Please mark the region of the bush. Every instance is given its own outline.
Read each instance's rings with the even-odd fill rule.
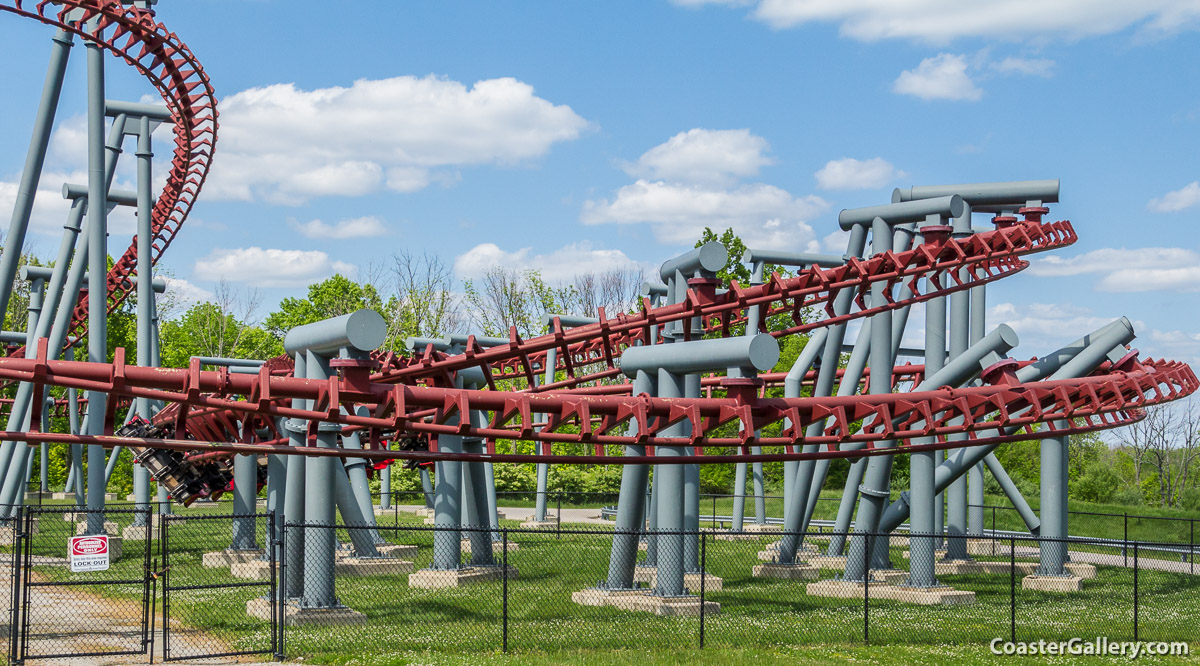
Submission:
[[[1200,485],[1185,489],[1180,493],[1179,502],[1179,506],[1185,510],[1200,511]]]
[[[1073,499],[1096,503],[1106,503],[1114,499],[1115,495],[1122,486],[1120,477],[1110,466],[1100,462],[1094,462],[1086,467],[1083,474],[1069,487],[1069,496]]]
[[[1144,503],[1144,499],[1142,493],[1135,488],[1125,487],[1119,490],[1112,495],[1110,501],[1111,503],[1126,506],[1138,506]]]

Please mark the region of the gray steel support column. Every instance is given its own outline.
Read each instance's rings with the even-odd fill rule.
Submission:
[[[747,464],[743,462],[735,465],[735,481],[732,518],[731,527],[731,531],[736,532],[741,532],[743,528],[743,524],[745,509],[745,503],[747,468]]]
[[[269,513],[275,514],[275,532],[268,537],[277,542],[281,537],[283,526],[283,511],[286,501],[286,481],[288,456],[271,454],[267,456],[268,468],[267,479],[266,508]],[[276,562],[283,562],[283,553],[276,550]],[[285,419],[279,419],[279,432],[286,432],[282,425]]]
[[[15,279],[36,194],[53,126],[73,38],[70,32],[59,29],[54,36],[45,80],[15,201],[13,212],[5,239],[4,251],[0,256],[0,313],[7,312],[12,286]]]
[[[539,522],[546,521],[548,479],[549,463],[536,463],[536,495],[534,521]],[[555,376],[555,370],[557,362],[557,349],[552,348],[546,351],[543,385],[553,383]],[[535,452],[540,455],[544,450],[544,444],[538,440],[535,444]],[[561,521],[561,515],[558,519]]]
[[[1056,539],[1066,539],[1067,486],[1064,482],[1065,474],[1064,466],[1068,444],[1068,437],[1053,437],[1040,440],[1040,513],[1041,525],[1040,536]],[[1065,568],[1067,544],[1063,542],[1041,540],[1039,544],[1039,561],[1038,574],[1058,576],[1067,575]],[[1058,426],[1067,427],[1067,423],[1059,422]]]
[[[791,497],[785,497],[785,520],[784,533],[779,551],[779,563],[791,563],[795,561],[795,552],[803,540],[796,533],[802,533],[807,522],[805,516],[810,515],[815,502],[809,502],[810,488],[818,493],[824,479],[817,474],[817,466],[788,461],[783,466],[793,465],[795,477],[798,481],[791,490]],[[813,397],[826,397],[832,395],[840,358],[842,343],[845,337],[846,324],[842,323],[821,329],[828,331],[821,353],[821,364],[812,393]],[[864,252],[867,235],[866,226],[856,225],[850,231],[846,255],[860,258]],[[833,312],[836,317],[848,314],[855,298],[854,290],[842,289],[834,298]],[[825,424],[824,419],[809,425],[805,432],[805,438],[815,437],[823,431]],[[801,447],[803,452],[815,452],[819,446],[806,444]]]
[[[866,459],[859,459],[850,464],[843,493],[835,519],[834,527],[827,548],[827,554],[835,556],[844,554],[845,545],[859,495],[858,488],[861,484],[866,470]]]
[[[88,195],[89,203],[87,212],[89,245],[88,260],[89,285],[88,308],[88,362],[108,363],[107,336],[107,181],[105,171],[105,147],[104,142],[105,114],[104,52],[99,42],[86,41],[87,57]],[[87,507],[91,511],[87,516],[86,535],[103,534],[105,496],[104,462],[105,450],[101,445],[87,445],[88,466]],[[107,394],[92,390],[88,396],[89,425],[87,435],[104,436],[104,417]],[[123,117],[113,122],[124,122]]]
[[[1053,380],[1077,378],[1091,374],[1114,351],[1132,340],[1134,336],[1131,323],[1125,318],[1121,318],[1015,371],[1017,383],[1023,384],[1044,379]],[[984,460],[999,445],[986,445],[954,450],[935,471],[935,491],[940,492],[967,473],[970,467]],[[895,502],[881,521],[881,529],[889,531],[893,530],[909,517],[909,505],[905,502]],[[1003,431],[989,429],[978,434],[982,438],[1015,434],[1020,428],[1011,427]],[[1041,524],[1029,527],[1032,534],[1040,534]],[[1013,414],[1018,416],[1026,412],[1027,408]]]
[[[321,527],[309,527],[304,530],[304,543],[305,557],[301,606],[307,608],[325,608],[338,606],[334,577],[336,537],[333,527],[336,523],[334,492],[336,480],[335,474],[338,459],[329,457],[314,457],[307,461],[305,472],[305,496],[304,501],[305,523]],[[329,359],[309,350],[307,354],[305,378],[326,381],[331,374]],[[340,428],[338,424],[320,422],[317,428],[316,444],[318,448],[335,449]]]
[[[1017,512],[1031,529],[1041,523],[1034,512],[993,453],[989,453],[983,460],[983,464],[997,481]]]
[[[968,474],[969,509],[968,514],[968,534],[974,536],[981,536],[983,532],[984,510],[983,506],[985,502],[984,487],[983,464],[976,464]],[[969,289],[970,303],[970,338],[972,345],[984,335],[986,324],[986,285],[980,285]]]
[[[684,540],[684,564],[686,573],[696,573],[700,571],[699,564],[699,502],[699,463],[689,463],[684,466],[684,491],[683,495],[684,513],[684,528],[687,533]],[[700,398],[700,374],[689,374],[684,376],[684,386],[685,398]],[[684,448],[685,456],[694,456],[694,450]],[[693,334],[692,340],[699,340],[702,336]]]
[[[362,526],[370,524],[353,490],[344,465],[341,460],[333,459],[334,502],[343,524],[347,525]],[[379,554],[375,547],[378,535],[372,530],[352,529],[347,531],[351,540],[355,557],[364,558],[378,558]],[[373,511],[369,514],[373,517]]]
[[[934,494],[934,473],[939,461],[935,451],[923,451],[910,454],[910,485],[908,500],[911,507],[910,530],[910,575],[906,582],[909,586],[922,588],[936,586],[935,567],[936,551],[940,543],[941,523],[940,519],[941,510],[940,497]],[[946,360],[946,297],[937,297],[926,302],[925,343],[925,373],[930,376],[943,368]],[[918,438],[914,444],[929,444],[934,442],[934,438]]]
[[[863,484],[858,488],[862,496],[857,513],[856,528],[864,536],[854,536],[856,540],[867,539],[863,546],[869,549],[874,547],[874,539],[868,539],[864,534],[876,531],[890,490],[891,456],[875,456],[868,459]],[[869,394],[890,394],[894,359],[892,339],[892,311],[886,309],[872,317],[870,360]],[[872,254],[882,254],[893,249],[894,235],[893,228],[881,218],[876,217],[872,224]],[[863,580],[867,573],[864,560],[852,557],[847,560],[845,575],[846,580]],[[885,303],[888,286],[881,281],[871,285],[871,303],[876,304]],[[878,442],[878,447],[889,448],[895,445],[894,441]],[[856,551],[852,542],[851,552]]]
[[[943,492],[937,491],[934,497],[934,503],[933,526],[935,549],[943,548],[945,544],[944,531],[945,533],[945,496]],[[935,469],[945,462],[945,450],[936,450],[934,454]]]
[[[431,476],[430,468],[427,466],[420,466],[418,470],[422,486],[422,490],[427,508],[434,509],[434,485]]]
[[[152,355],[152,364],[156,367],[161,367],[161,353],[159,331],[159,320],[157,308],[157,299],[152,299],[151,303],[152,307],[151,318],[152,325],[151,329],[152,341],[151,351]],[[172,511],[170,498],[167,490],[163,485],[158,484],[156,496],[159,514],[164,515],[170,515]],[[277,527],[281,536],[283,529],[283,519],[276,519]]]
[[[682,501],[684,490],[684,464],[661,464],[656,467],[655,474],[658,485],[654,493],[654,499],[658,500],[658,544],[655,594],[659,596],[681,596],[685,594],[684,581],[684,514]],[[684,397],[684,377],[660,369],[657,379],[657,396],[663,398],[673,398]],[[685,447],[661,446],[656,448],[656,455],[665,459],[683,457]],[[661,433],[664,437],[685,435],[684,426],[674,423]]]
[[[623,465],[622,478],[606,587],[610,589],[625,589],[634,587],[633,579],[638,549],[639,533],[642,529],[645,506],[646,489],[649,479],[649,465]],[[655,394],[654,382],[649,372],[638,372],[633,382],[632,395]],[[646,446],[630,445],[625,447],[626,456],[645,456]]]
[[[456,570],[461,568],[461,534],[459,530],[462,519],[462,493],[463,465],[460,461],[445,460],[436,463],[438,481],[435,487],[434,516],[435,520],[434,547],[434,556],[431,568],[442,570]],[[463,449],[462,437],[447,435],[438,435],[437,450],[449,453],[461,453]],[[457,414],[448,421],[457,424],[458,420]]]
[[[84,472],[83,467],[83,445],[73,443],[70,447],[71,455],[71,475],[74,481],[75,508],[82,508],[85,504],[84,486],[82,481]],[[69,404],[69,423],[72,434],[77,435],[81,433],[79,403],[77,390],[69,387],[67,392]],[[72,358],[75,354],[74,347],[70,351]],[[71,492],[69,489],[63,492]]]
[[[286,492],[284,496],[284,521],[293,526],[287,533],[285,579],[283,583],[284,593],[288,599],[299,599],[303,591],[304,553],[304,528],[297,527],[305,523],[305,490],[308,459],[301,455],[288,456],[286,468]],[[291,448],[307,446],[307,421],[288,418],[286,428]],[[297,352],[295,356],[294,377],[305,377],[307,370],[307,360],[304,352]],[[308,409],[308,401],[297,401],[299,408]]]
[[[381,509],[391,509],[391,495],[392,491],[391,484],[392,465],[389,463],[382,469],[377,471],[380,478],[380,498],[379,505]],[[422,481],[425,479],[422,474]],[[427,504],[429,503],[427,498]]]
[[[948,538],[946,560],[960,560],[971,559],[968,554],[965,536],[967,527],[968,497],[967,478],[962,478],[951,484],[945,494],[948,506],[947,525]],[[954,359],[967,349],[969,344],[970,326],[970,293],[966,290],[960,290],[949,295],[950,316],[949,321],[949,358]],[[953,238],[964,239],[971,235],[971,211],[969,205],[965,212],[953,219]],[[964,435],[956,434],[949,437],[951,441],[967,439]],[[961,269],[959,274],[964,278],[969,278],[969,270]]]
[[[646,539],[647,543],[646,556],[644,560],[644,566],[657,566],[658,542],[658,511],[660,495],[660,476],[659,471],[662,466],[654,465],[650,468],[654,471],[651,478],[651,490],[647,522],[648,532]]]
[[[484,473],[482,462],[473,462],[463,464],[463,526],[476,528],[465,536],[471,547],[470,562],[471,566],[490,566],[495,563],[492,547],[492,542],[489,531],[481,531],[482,528],[489,528],[489,522],[486,514],[487,510],[486,485],[483,477]],[[484,447],[482,440],[471,438],[464,438],[464,451],[471,453],[483,453]]]
[[[151,259],[153,255],[152,218],[153,202],[151,126],[149,116],[142,116],[139,120],[137,148],[135,153],[137,164],[137,247],[138,255],[136,288],[137,292],[137,364],[145,367],[152,365],[154,293],[152,282],[153,274]],[[133,466],[133,487],[137,509],[144,511],[149,508],[150,494],[150,474],[147,468],[135,462]],[[145,419],[152,418],[150,399],[142,397],[136,399],[136,409],[139,416]],[[146,513],[135,513],[134,525],[143,525],[146,520]],[[253,539],[253,527],[251,527],[251,539]]]
[[[487,516],[489,525],[492,530],[490,534],[493,541],[501,541],[498,520],[499,521],[494,471],[494,464],[486,461],[483,465],[483,474],[485,483],[487,506]]]
[[[231,550],[258,550],[256,539],[256,521],[254,517],[256,511],[258,455],[234,455],[233,515],[240,516],[232,519],[232,527]],[[243,423],[243,428],[250,427]]]
[[[370,537],[372,543],[381,543],[383,539],[375,528],[376,523],[372,498],[366,470],[368,462],[361,458],[346,458],[341,461],[354,499],[358,506],[357,515],[362,516],[357,519],[362,525],[368,525],[372,528],[365,531],[359,530]],[[359,450],[363,448],[360,435],[356,430],[344,434],[341,439],[342,447],[349,450]],[[364,407],[360,407],[355,410],[358,416],[367,416],[370,412]]]

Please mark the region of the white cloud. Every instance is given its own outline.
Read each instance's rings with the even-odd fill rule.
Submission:
[[[1095,284],[1097,291],[1110,292],[1177,291],[1186,292],[1200,291],[1200,253],[1186,248],[1154,247],[1150,248],[1107,248],[1088,252],[1068,258],[1049,256],[1035,260],[1030,269],[1031,273],[1038,276],[1053,277],[1089,274],[1104,274]]]
[[[382,220],[373,216],[366,216],[357,218],[341,220],[329,225],[318,218],[304,223],[289,219],[289,226],[307,238],[316,239],[347,239],[376,237],[388,234],[389,230]]]
[[[1026,0],[997,0],[985,3],[973,3],[949,0],[761,0],[752,15],[775,28],[788,28],[814,22],[838,23],[841,35],[864,41],[898,38],[943,44],[958,38],[981,38],[1014,40],[1057,38],[1075,39],[1118,32],[1132,26],[1147,34],[1172,33],[1195,25],[1200,8],[1193,0],[1066,0],[1039,3]]]
[[[652,180],[702,184],[726,185],[746,177],[757,175],[760,168],[773,162],[765,153],[770,148],[766,140],[751,133],[748,129],[716,130],[695,128],[678,134],[643,154],[636,163],[625,165],[624,170],[632,176]]]
[[[507,251],[492,243],[481,243],[455,258],[454,271],[459,277],[466,278],[478,277],[488,269],[497,266],[527,270],[538,270],[544,280],[552,283],[561,282],[570,282],[575,276],[591,272],[597,273],[613,269],[632,266],[647,269],[621,251],[594,247],[591,243],[585,241],[567,245],[548,254],[533,254],[531,246],[511,251]]]
[[[883,158],[877,157],[861,161],[848,157],[827,162],[824,167],[814,174],[820,187],[824,189],[870,189],[884,186],[894,179],[905,175]]]
[[[1193,181],[1182,188],[1168,192],[1161,197],[1151,199],[1147,206],[1149,210],[1156,212],[1176,212],[1193,207],[1200,203],[1200,181]]]
[[[208,255],[194,262],[194,273],[199,279],[244,282],[264,287],[291,287],[304,286],[338,273],[352,277],[357,270],[354,265],[338,261],[331,261],[326,252],[276,249],[265,249],[258,247],[228,249],[215,249]]]
[[[87,173],[80,171],[63,172],[57,171],[45,171],[42,175],[35,196],[28,229],[29,233],[60,238],[72,204],[70,200],[63,199],[63,183],[87,184]],[[108,218],[110,253],[123,252],[129,240],[126,236],[136,232],[136,218],[132,207],[118,206],[109,213]],[[0,181],[0,215],[10,216],[13,212],[19,189],[19,182],[15,179],[11,181]],[[114,181],[113,189],[128,189],[132,187],[131,183]]]
[[[1021,341],[1016,351],[1009,353],[1012,357],[1022,359],[1044,354],[1112,322],[1118,315],[1106,316],[1098,315],[1089,308],[1063,303],[1031,303],[1025,304],[999,303],[988,307],[987,326],[992,329],[1002,323],[1009,324],[1016,332]],[[1134,322],[1136,332],[1142,327],[1141,322]]]
[[[732,227],[748,246],[786,248],[814,251],[820,248],[807,221],[828,209],[829,204],[818,196],[795,197],[785,190],[766,184],[745,184],[729,190],[640,179],[619,189],[612,199],[590,200],[584,203],[580,220],[586,224],[649,224],[659,242],[690,246],[706,226],[718,230]]]
[[[185,310],[198,303],[211,300],[214,296],[213,292],[206,290],[183,279],[172,277],[164,277],[167,287],[167,293],[173,301],[177,310]]]
[[[1044,59],[1029,59],[1009,56],[998,62],[989,63],[990,69],[1002,74],[1014,74],[1047,78],[1052,77],[1055,64],[1054,60]]]
[[[925,100],[959,100],[976,101],[982,98],[983,91],[974,84],[967,72],[967,61],[963,55],[942,53],[936,56],[922,60],[916,69],[903,71],[895,81],[892,88],[895,93],[915,96]]]
[[[206,189],[208,198],[244,200],[264,199],[271,202],[298,204],[314,196],[359,195],[385,187],[398,192],[417,191],[435,180],[453,180],[455,168],[486,164],[510,165],[529,161],[545,155],[554,143],[576,139],[589,125],[567,105],[556,105],[535,95],[532,86],[512,78],[484,79],[471,86],[431,75],[423,78],[405,76],[379,80],[358,80],[348,87],[334,87],[305,91],[289,83],[249,89],[221,100],[221,142]]]
[[[821,241],[821,245],[824,250],[831,253],[845,253],[849,240],[850,232],[837,229],[824,237]]]

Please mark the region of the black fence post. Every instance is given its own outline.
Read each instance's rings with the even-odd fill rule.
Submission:
[[[1123,566],[1128,567],[1128,513],[1125,511],[1123,518],[1123,545],[1122,549],[1123,557]]]
[[[22,602],[21,598],[23,590],[21,574],[23,570],[24,558],[24,552],[28,547],[25,541],[24,534],[26,530],[27,510],[24,506],[18,506],[11,524],[11,528],[13,540],[13,553],[12,568],[13,576],[11,581],[12,589],[10,597],[9,658],[10,663],[20,663],[18,645],[20,637],[19,624],[23,618],[21,611]]]
[[[1016,584],[1015,561],[1015,536],[1010,536],[1010,641],[1016,643],[1016,624],[1015,615],[1016,605],[1015,594]]]
[[[503,599],[502,604],[503,627],[502,644],[502,651],[506,653],[508,648],[508,546],[508,528],[502,528],[502,566],[503,590],[502,595]]]
[[[705,639],[705,608],[707,571],[706,564],[706,542],[707,533],[702,530],[701,535],[700,585],[700,611],[699,634],[699,645],[700,649],[704,649]]]
[[[285,646],[286,605],[288,600],[287,577],[287,528],[286,515],[279,531],[279,572],[276,604],[275,608],[278,637],[276,643],[276,658],[280,660],[286,659]]]
[[[1133,547],[1134,561],[1134,576],[1133,581],[1134,585],[1133,596],[1133,619],[1134,641],[1139,641],[1138,620],[1139,622],[1139,557],[1138,544],[1135,540]]]
[[[560,489],[556,495],[557,508],[556,525],[556,538],[561,540],[562,508],[562,492]]]
[[[869,536],[864,532],[864,538],[860,541],[863,545],[864,562],[863,569],[864,604],[863,623],[863,629],[864,645],[869,645],[869,587],[871,574],[870,571],[870,556],[871,546]]]
[[[280,626],[278,622],[279,617],[278,608],[283,604],[279,591],[277,566],[281,555],[278,551],[280,545],[278,534],[276,512],[272,510],[267,513],[268,525],[268,531],[270,580],[269,593],[272,605],[271,622],[271,649],[274,656],[277,660],[282,660],[283,656],[280,649],[279,640]]]

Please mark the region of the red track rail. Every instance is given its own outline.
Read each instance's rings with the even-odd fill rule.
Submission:
[[[215,93],[199,62],[176,35],[154,19],[154,12],[124,4],[119,0],[60,0],[32,3],[26,0],[0,0],[0,10],[36,20],[98,43],[137,69],[159,92],[171,113],[174,131],[174,152],[165,187],[155,203],[152,216],[153,248],[152,265],[159,259],[176,236],[187,217],[206,179],[217,137],[218,117]],[[137,273],[138,262],[135,237],[129,247],[116,261],[107,276],[108,311],[112,312],[129,296],[135,282],[129,278]],[[87,300],[86,295],[79,300],[73,315],[70,334],[81,335],[86,328]],[[68,23],[65,18],[76,9],[81,12],[78,23]]]

